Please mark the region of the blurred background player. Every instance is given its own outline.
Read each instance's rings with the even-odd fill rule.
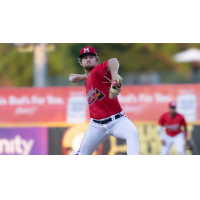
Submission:
[[[173,143],[178,154],[183,155],[185,155],[185,140],[187,141],[186,144],[190,141],[187,140],[187,126],[184,117],[180,114],[176,112],[176,104],[175,102],[171,102],[170,104],[169,102],[169,112],[165,113],[160,117],[159,122],[159,134],[161,141],[162,144],[161,149],[161,155],[168,155],[170,152]],[[166,129],[166,134],[164,134],[163,127],[164,125]],[[184,128],[184,130],[182,132],[181,127],[182,125]]]

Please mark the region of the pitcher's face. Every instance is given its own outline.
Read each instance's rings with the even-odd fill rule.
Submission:
[[[82,57],[81,62],[81,66],[85,68],[87,70],[91,70],[95,67],[97,66],[98,62],[95,56],[93,55],[86,55]]]

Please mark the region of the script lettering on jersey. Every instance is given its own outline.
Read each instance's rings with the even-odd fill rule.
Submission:
[[[91,89],[87,94],[87,98],[89,106],[90,105],[94,103],[97,98],[100,102],[105,96],[106,95],[102,94],[104,93],[95,88],[95,91],[92,87]]]
[[[165,124],[165,126],[168,130],[172,131],[176,131],[179,130],[180,125],[179,124],[169,125]]]

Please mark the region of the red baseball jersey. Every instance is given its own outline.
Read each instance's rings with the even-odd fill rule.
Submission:
[[[159,120],[159,125],[167,127],[166,128],[166,134],[168,134],[168,135],[173,137],[182,132],[181,127],[182,126],[186,127],[187,126],[184,118],[181,114],[177,113],[176,114],[174,118],[173,119],[168,111],[167,113],[163,114]]]
[[[108,79],[105,78],[105,76],[111,80],[112,80],[110,71],[106,72],[108,61],[105,61],[107,62],[98,65],[92,70],[85,83],[87,98],[89,106],[90,114],[90,118],[97,119],[97,120],[110,117],[112,115],[114,115],[121,112],[122,110],[117,97],[113,98],[115,99],[110,99],[109,96],[109,87],[111,87],[111,84]]]

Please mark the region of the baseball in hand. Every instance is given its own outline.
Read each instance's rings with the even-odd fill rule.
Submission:
[[[73,80],[73,76],[70,76],[69,79],[72,83]]]

